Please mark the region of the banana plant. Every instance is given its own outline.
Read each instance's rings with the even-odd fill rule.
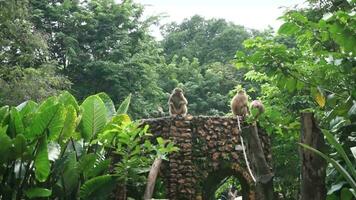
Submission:
[[[134,173],[118,170],[119,166],[125,166],[129,164],[127,159],[121,157],[115,161],[117,166],[115,172],[110,171],[113,166],[113,152],[120,156],[126,153],[128,149],[136,151],[128,155],[144,162],[147,166],[139,164],[139,168],[149,166],[149,159],[157,154],[152,149],[161,149],[160,144],[156,146],[148,142],[147,133],[147,128],[140,128],[137,123],[132,121],[126,113],[130,103],[130,95],[125,99],[117,111],[113,102],[107,94],[101,93],[87,97],[80,105],[70,92],[64,92],[60,95],[51,97],[38,104],[32,101],[27,101],[15,107],[6,106],[0,107],[0,199],[29,199],[45,197],[53,199],[107,199],[111,192],[118,183],[128,183],[121,178],[127,175],[127,179],[135,179],[137,175],[142,175],[140,171],[135,171]],[[172,151],[173,145],[169,144],[164,152],[167,153]],[[134,143],[129,143],[130,139],[134,139]],[[131,167],[135,168],[131,162]]]

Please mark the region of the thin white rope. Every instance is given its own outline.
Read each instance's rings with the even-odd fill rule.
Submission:
[[[245,149],[244,142],[242,136],[242,131],[240,123],[240,116],[237,116],[238,126],[240,134],[240,138],[242,146],[244,157],[249,173],[255,183],[256,181],[256,180],[253,174],[248,161],[247,156]]]

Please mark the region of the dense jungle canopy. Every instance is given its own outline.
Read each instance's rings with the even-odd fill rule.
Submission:
[[[265,106],[265,112],[258,120],[261,127],[267,131],[272,140],[273,167],[275,172],[274,189],[279,199],[298,199],[300,194],[300,159],[298,155],[300,130],[300,112],[314,112],[322,131],[336,140],[328,140],[326,154],[329,162],[338,164],[328,164],[326,182],[328,199],[352,200],[356,198],[356,23],[356,0],[307,0],[304,8],[288,8],[280,18],[284,23],[277,29],[255,30],[221,19],[209,19],[196,15],[179,22],[164,24],[160,27],[163,39],[159,40],[151,35],[150,28],[160,22],[161,16],[143,17],[144,6],[132,0],[117,1],[111,0],[0,0],[0,107],[0,199],[24,199],[41,197],[49,199],[108,199],[116,184],[127,187],[127,197],[142,197],[148,170],[155,157],[166,155],[177,150],[172,143],[160,139],[140,145],[148,130],[138,127],[138,119],[168,116],[168,99],[171,92],[176,86],[182,88],[188,101],[188,112],[192,115],[231,115],[230,101],[239,89],[245,89],[251,100],[261,99]],[[217,199],[223,195],[231,185],[238,185],[238,180],[229,176],[215,193]],[[165,198],[163,183],[158,181],[154,197]],[[112,153],[119,155],[115,167],[110,167]],[[117,139],[114,133],[122,135]]]

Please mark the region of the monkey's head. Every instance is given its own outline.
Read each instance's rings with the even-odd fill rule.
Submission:
[[[244,90],[242,90],[244,89],[240,90],[239,89],[238,94],[242,95],[246,94]]]
[[[183,90],[180,88],[175,88],[173,92],[177,94],[183,94]]]

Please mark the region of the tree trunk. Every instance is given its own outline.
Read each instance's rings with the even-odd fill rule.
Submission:
[[[300,146],[301,170],[301,196],[300,200],[326,200],[326,188],[325,184],[326,168],[326,162],[323,158],[312,152]],[[316,122],[314,118],[313,113],[302,113],[301,118],[302,130],[301,128],[300,142],[316,149],[324,153],[325,145],[324,137]]]
[[[255,199],[262,200],[270,200],[274,199],[273,180],[274,175],[271,168],[268,164],[265,157],[264,153],[258,133],[258,129],[256,124],[252,124],[247,130],[243,135],[247,140],[250,158],[250,162],[254,170],[254,174],[256,179],[256,192],[257,198]]]
[[[156,158],[153,163],[150,170],[149,174],[145,191],[144,196],[144,200],[146,200],[151,199],[153,194],[156,180],[160,167],[162,162],[162,158]]]
[[[116,191],[115,200],[126,200],[127,198],[127,189],[125,184],[118,184]]]

